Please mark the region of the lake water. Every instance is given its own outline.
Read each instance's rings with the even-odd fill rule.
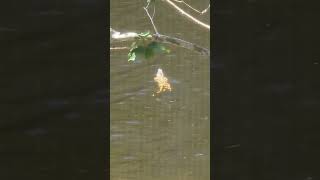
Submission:
[[[148,61],[139,59],[132,64],[127,61],[128,50],[111,51],[110,58],[110,114],[111,118],[110,131],[110,148],[111,180],[202,180],[209,179],[210,175],[210,66],[209,57],[200,55],[191,51],[177,47],[168,46],[171,50],[170,54],[157,56],[153,59]],[[159,33],[180,38],[210,49],[210,33],[181,16],[164,2],[156,1],[155,23]],[[123,32],[131,31],[135,32],[154,31],[143,7],[147,1],[141,0],[111,0],[110,5],[110,24],[113,29]],[[172,86],[172,91],[153,96],[157,89],[153,79],[159,67],[163,70]],[[208,5],[210,0],[200,0],[189,3],[194,7],[203,11]],[[208,23],[210,19],[209,13],[202,15],[193,14],[201,20]],[[123,43],[112,46],[130,46],[130,44]],[[180,4],[187,12],[192,12]]]

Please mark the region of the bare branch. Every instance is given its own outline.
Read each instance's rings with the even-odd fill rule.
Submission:
[[[210,30],[210,26],[200,21],[187,13],[183,10],[170,0],[163,0],[166,2],[172,7],[174,8],[184,16],[188,18],[188,19],[201,26],[209,30]]]
[[[134,32],[122,33],[119,32],[111,28],[110,29],[110,42],[114,42],[115,41],[119,42],[124,41],[129,41],[134,40],[134,38],[138,37],[138,34]]]
[[[143,7],[147,14],[152,24],[156,34],[159,34],[155,25],[153,21],[153,19],[150,15],[147,8],[145,7]]]
[[[206,13],[209,9],[210,7],[210,3],[207,8],[202,11],[201,14],[202,14]]]
[[[152,40],[158,42],[169,44],[187,49],[197,52],[203,55],[209,56],[210,55],[210,51],[207,49],[197,45],[178,38],[168,36],[159,34],[153,34],[152,36]],[[112,42],[135,41],[134,40],[139,37],[138,33],[133,32],[121,33],[111,28],[110,27],[111,38]]]
[[[210,7],[210,3],[209,6],[207,8],[202,11],[200,11],[194,8],[190,5],[184,1],[182,0],[172,0],[179,3],[182,3],[194,11],[200,14],[203,14],[207,12]]]

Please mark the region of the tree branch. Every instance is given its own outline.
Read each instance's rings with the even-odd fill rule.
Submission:
[[[147,15],[149,18],[151,22],[156,34],[159,34],[157,29],[153,21],[153,19],[150,15],[147,8],[145,7],[143,7],[147,14]]]
[[[210,50],[207,49],[197,45],[178,38],[168,36],[159,34],[153,34],[152,36],[152,40],[158,42],[169,44],[180,47],[197,52],[203,55],[210,56]],[[138,33],[133,32],[121,33],[111,28],[110,29],[110,38],[111,43],[116,42],[133,41],[137,38],[139,37]]]
[[[207,12],[210,7],[210,3],[207,8],[202,11],[200,11],[194,8],[190,5],[184,1],[182,0],[172,0],[179,3],[182,3],[194,11],[200,14],[203,14]]]
[[[119,32],[114,30],[115,29],[110,28],[110,41],[111,43],[115,41],[117,42],[126,41],[131,41],[135,39],[137,36],[138,38],[138,34],[134,32],[122,33]]]
[[[202,14],[206,13],[209,9],[210,7],[210,3],[207,8],[202,11],[201,14]]]
[[[174,8],[184,16],[188,18],[186,19],[188,19],[201,26],[207,29],[208,30],[210,30],[210,26],[200,21],[187,13],[183,10],[170,0],[162,0],[166,2],[170,5],[170,6]]]

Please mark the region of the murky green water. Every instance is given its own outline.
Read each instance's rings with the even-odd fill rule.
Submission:
[[[209,101],[210,93],[210,86],[209,57],[199,55],[184,49],[171,47],[172,53],[168,55],[161,55],[150,61],[139,61],[132,63],[127,62],[127,50],[117,51],[112,51],[110,60],[111,114],[111,137],[110,141],[111,175],[111,180],[205,180],[210,178],[210,105]],[[178,37],[208,48],[210,36],[209,32],[180,16],[165,3],[157,1],[156,8],[155,24],[161,34]],[[112,0],[110,4],[111,12],[111,26],[115,29],[121,31],[131,31],[140,32],[153,29],[142,7],[146,4],[144,0]],[[152,96],[157,89],[153,78],[158,68],[162,68],[172,85],[172,91],[158,96]],[[201,10],[208,6],[209,0],[200,0],[189,3]],[[198,18],[209,23],[209,13]],[[131,44],[120,44],[129,46]]]

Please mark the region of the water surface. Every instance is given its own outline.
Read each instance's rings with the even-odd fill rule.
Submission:
[[[127,51],[112,51],[110,56],[110,69],[111,103],[110,146],[111,180],[148,180],[152,179],[159,180],[202,180],[209,179],[210,171],[210,127],[210,110],[209,58],[181,48],[170,47],[173,53],[167,55],[161,55],[150,61],[138,60],[134,63],[127,63]],[[159,32],[163,34],[180,38],[195,43],[209,49],[209,32],[182,17],[166,4],[159,1],[156,5],[155,23]],[[113,0],[110,5],[111,11],[111,25],[115,30],[141,32],[153,29],[142,7],[146,4],[143,0]],[[162,68],[171,83],[172,91],[161,94],[157,96],[152,96],[156,91],[156,84],[153,80],[158,68]],[[192,6],[202,10],[207,7],[209,0],[193,1]],[[209,23],[209,13],[198,18]],[[124,46],[130,46],[124,42]]]

